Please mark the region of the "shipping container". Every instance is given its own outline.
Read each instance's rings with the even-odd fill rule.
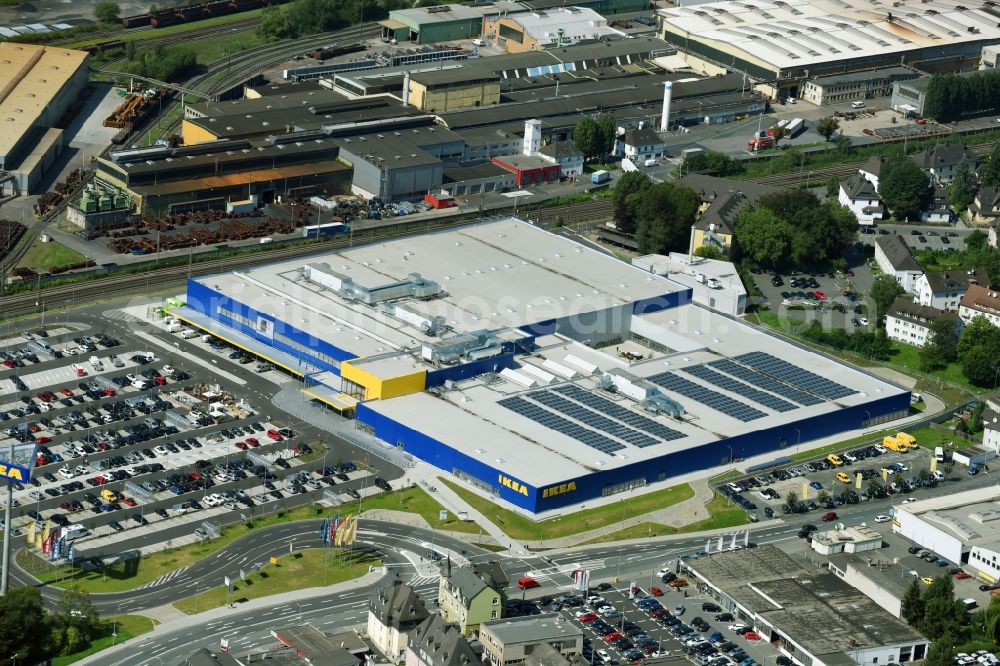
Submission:
[[[607,182],[610,180],[610,173],[605,170],[599,170],[601,171],[596,171],[591,174],[591,182],[595,184],[599,184]]]
[[[329,223],[320,225],[310,225],[302,227],[302,237],[317,237],[317,229],[320,236],[334,235],[349,232],[349,225],[342,223]]]

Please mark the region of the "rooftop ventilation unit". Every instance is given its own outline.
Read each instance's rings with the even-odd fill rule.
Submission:
[[[312,263],[303,267],[302,274],[309,281],[328,288],[347,300],[357,301],[370,305],[401,298],[430,299],[441,293],[441,287],[437,282],[426,279],[416,273],[411,273],[405,280],[374,287],[368,287],[355,283],[351,278],[334,271],[325,263]]]
[[[679,419],[684,415],[685,411],[681,404],[657,391],[645,399],[641,404],[642,408],[648,412],[656,414],[666,414],[675,419]]]

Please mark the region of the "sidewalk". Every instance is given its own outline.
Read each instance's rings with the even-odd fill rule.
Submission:
[[[156,638],[160,635],[188,627],[200,627],[215,620],[224,619],[230,620],[243,612],[254,611],[359,588],[376,583],[384,576],[384,572],[380,569],[354,580],[323,587],[307,588],[252,600],[239,604],[234,608],[223,606],[195,615],[185,615],[170,605],[136,612],[160,622],[153,631],[124,642],[112,648],[100,651],[75,663],[81,665],[110,663],[110,655],[123,651],[133,651],[137,645]]]

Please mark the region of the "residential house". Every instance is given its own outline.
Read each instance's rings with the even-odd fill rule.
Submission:
[[[580,626],[567,620],[559,613],[547,613],[539,615],[530,615],[483,622],[480,629],[480,641],[483,647],[483,662],[495,666],[519,666],[541,646],[548,645],[565,658],[569,658],[583,654],[583,632]]]
[[[501,618],[506,600],[506,590],[510,582],[497,561],[458,567],[451,565],[450,557],[443,566],[439,585],[438,604],[446,621],[456,623],[464,635],[474,637],[478,632],[480,623],[488,620]]]
[[[966,214],[968,220],[977,225],[984,226],[996,224],[1000,218],[1000,189],[988,186],[986,187],[981,187],[977,193],[973,202],[969,207]]]
[[[714,246],[727,256],[731,248],[735,227],[739,213],[745,205],[754,203],[763,196],[776,192],[777,188],[746,181],[738,181],[701,174],[689,174],[678,179],[677,184],[691,188],[700,195],[702,202],[695,225],[692,251],[706,245]]]
[[[967,326],[976,316],[984,316],[992,325],[1000,327],[1000,293],[982,285],[970,285],[962,298],[959,307],[959,316]]]
[[[400,661],[407,647],[407,634],[430,615],[423,602],[411,586],[395,578],[376,588],[370,597],[367,628],[369,638],[376,647],[394,663]]]
[[[865,226],[872,226],[878,220],[883,218],[885,212],[874,184],[864,177],[861,173],[857,173],[840,184],[839,199],[840,204],[851,210],[856,216],[860,225]]]
[[[942,310],[916,303],[904,296],[899,296],[892,304],[886,313],[886,334],[890,339],[914,346],[921,347],[926,344],[930,336],[930,327],[934,320],[949,313]],[[962,324],[959,318],[955,316],[956,326],[960,327]]]
[[[920,218],[922,222],[934,224],[947,224],[951,222],[952,216],[952,211],[950,205],[950,198],[947,189],[941,186],[937,186],[927,207],[920,213]]]
[[[865,179],[870,181],[874,186],[877,192],[879,188],[879,179],[886,162],[885,158],[878,156],[872,156],[859,168],[859,172]]]
[[[482,666],[481,657],[470,644],[463,632],[456,625],[448,623],[441,615],[433,614],[409,633],[405,660],[406,666]]]
[[[883,273],[894,276],[904,290],[911,293],[915,291],[916,280],[923,272],[910,250],[900,237],[896,235],[878,236],[875,243],[875,261]]]
[[[570,141],[557,141],[541,147],[538,156],[560,166],[562,177],[578,176],[583,174],[584,162],[584,154]]]
[[[989,285],[989,277],[983,269],[970,269],[953,271],[927,272],[916,279],[916,300],[918,304],[942,310],[954,311],[958,309],[960,299],[970,284]]]
[[[643,126],[637,129],[630,129],[621,134],[616,141],[615,156],[628,158],[637,165],[641,165],[646,159],[658,158],[664,155],[665,145],[663,141],[651,127]]]
[[[956,166],[964,159],[968,159],[974,170],[976,157],[961,144],[957,143],[937,144],[911,156],[915,163],[928,173],[936,183],[943,184],[952,181]]]

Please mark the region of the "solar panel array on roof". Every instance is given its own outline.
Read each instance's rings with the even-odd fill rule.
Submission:
[[[576,401],[598,410],[604,414],[635,428],[642,430],[664,441],[671,441],[685,437],[685,434],[667,427],[650,418],[626,408],[612,401],[584,390],[573,384],[565,384],[555,388],[555,390],[566,395]]]
[[[799,390],[733,361],[729,359],[721,359],[707,364],[710,366],[760,388],[776,393],[803,406],[820,405],[823,401],[814,396]]]
[[[857,391],[805,370],[765,352],[758,352],[754,351],[735,357],[736,360],[764,373],[768,374],[784,382],[790,383],[816,395],[832,400],[854,395]]]
[[[528,401],[518,396],[501,399],[498,404],[543,426],[561,433],[584,444],[609,455],[626,448],[624,445],[596,432],[589,430]]]
[[[589,427],[603,432],[640,448],[657,444],[657,440],[645,434],[616,422],[592,410],[571,401],[564,397],[553,392],[545,391],[533,391],[525,396],[549,408],[584,424]]]
[[[683,368],[684,371],[706,382],[742,396],[776,411],[783,412],[794,410],[797,406],[787,401],[749,386],[715,371],[703,365],[696,365]]]
[[[648,378],[648,380],[668,390],[688,397],[732,418],[745,422],[768,416],[764,412],[744,404],[734,399],[683,378],[671,372],[663,372]]]

